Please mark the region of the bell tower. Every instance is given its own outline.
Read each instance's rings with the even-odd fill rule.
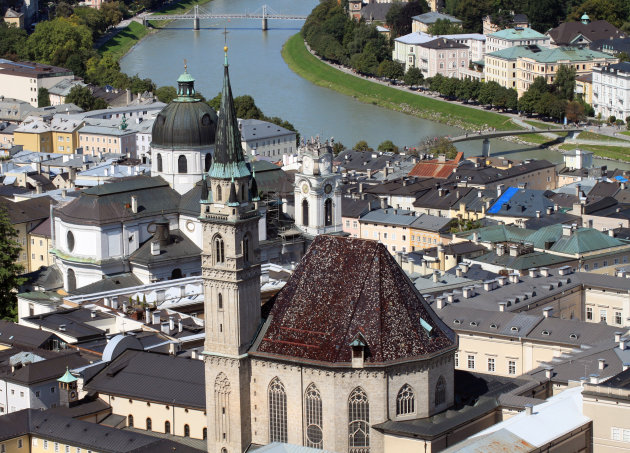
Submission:
[[[249,390],[250,370],[247,351],[260,325],[261,314],[259,246],[258,225],[259,217],[257,184],[244,157],[231,89],[228,66],[227,47],[225,47],[224,75],[220,110],[218,120],[214,159],[208,173],[204,175],[200,204],[201,210],[200,217],[203,227],[202,271],[205,297],[205,348],[208,430],[208,451],[218,453],[226,450],[231,453],[244,451],[251,441],[250,404]]]

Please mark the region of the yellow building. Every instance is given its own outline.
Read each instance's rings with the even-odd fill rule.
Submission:
[[[45,123],[44,121],[38,119],[32,121],[26,122],[22,124],[15,130],[13,135],[14,139],[14,145],[21,145],[24,150],[47,153],[54,152],[53,145],[53,135],[51,126]]]
[[[82,122],[75,119],[69,119],[62,116],[57,116],[51,121],[52,142],[53,152],[71,154],[79,147],[79,130],[83,124]]]
[[[29,269],[32,271],[36,270],[43,266],[49,266],[54,263],[52,257],[49,252],[52,247],[51,234],[51,225],[50,218],[48,218],[36,227],[32,229],[28,235],[30,244],[29,263]]]
[[[8,8],[4,16],[4,22],[11,26],[13,26],[24,29],[24,13],[18,12],[11,8]]]
[[[593,100],[592,79],[592,73],[587,74],[576,77],[576,86],[575,91],[587,104],[592,105]]]

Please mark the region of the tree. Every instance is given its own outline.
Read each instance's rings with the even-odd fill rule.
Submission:
[[[410,67],[404,75],[403,80],[405,84],[411,86],[423,84],[424,76],[420,69],[415,67]]]
[[[50,106],[49,92],[48,89],[44,88],[40,88],[38,92],[38,107],[45,107]]]
[[[354,145],[353,149],[357,151],[373,151],[373,149],[369,147],[368,143],[364,140],[361,140]]]
[[[411,32],[412,17],[430,11],[426,0],[414,0],[407,3],[397,2],[392,5],[386,16],[386,23],[389,25],[394,37],[396,37],[407,34]]]
[[[435,145],[431,148],[431,152],[435,155],[445,155],[447,159],[454,159],[457,155],[458,151],[451,141],[444,137],[440,137],[437,141]]]
[[[88,55],[92,53],[92,33],[89,28],[84,25],[78,25],[65,18],[57,18],[50,21],[44,21],[39,23],[36,27],[34,32],[28,37],[24,50],[24,54],[28,59],[44,63],[63,66],[68,58],[73,54]]]
[[[75,7],[73,15],[69,18],[75,23],[84,25],[92,31],[94,37],[98,38],[103,34],[107,27],[104,17],[100,10],[89,7]]]
[[[107,54],[102,57],[93,57],[88,60],[86,64],[86,79],[91,83],[101,86],[107,85],[107,84],[115,86],[118,88],[127,88],[128,78],[126,75],[120,72],[120,66],[117,60],[109,54]]]
[[[10,221],[7,210],[4,206],[0,206],[0,318],[7,320],[15,320],[17,313],[17,298],[16,293],[19,286],[24,283],[25,279],[19,275],[25,271],[21,265],[17,264],[22,250],[18,242],[15,239],[19,236]]]
[[[605,20],[617,27],[621,27],[628,18],[628,8],[625,0],[585,0],[583,3],[573,10],[571,14],[567,17],[567,21],[579,21],[583,14],[587,14],[591,20]]]
[[[577,123],[581,121],[585,118],[585,109],[582,103],[577,101],[569,101],[566,107],[566,116],[567,120],[572,122]]]
[[[609,115],[608,122],[611,124],[615,124],[617,120],[615,116],[613,115],[611,115],[610,117]]]
[[[575,83],[576,71],[575,67],[562,64],[558,68],[555,80],[553,84],[561,99],[573,100],[575,88]]]
[[[132,93],[137,94],[137,93],[152,92],[156,89],[155,85],[150,78],[141,79],[138,75],[135,75],[130,78],[128,87]]]
[[[615,55],[620,61],[621,62],[630,62],[630,56],[628,53],[624,52],[620,52]]]
[[[377,75],[380,77],[384,77],[389,79],[396,80],[403,77],[404,73],[403,69],[403,65],[397,62],[390,60],[383,60],[379,65],[377,71]]]
[[[0,22],[0,57],[15,60],[17,60],[25,44],[27,37],[26,31],[15,26],[11,26],[4,22]]]
[[[332,144],[333,155],[335,156],[339,155],[338,154],[346,149],[345,145],[342,145],[344,144],[340,142],[336,142]]]
[[[447,19],[438,19],[436,22],[428,27],[428,33],[432,35],[444,35],[457,34],[461,33],[462,29],[460,24],[454,23]]]
[[[163,86],[155,89],[155,94],[160,102],[167,103],[167,104],[177,97],[177,91],[174,87],[170,86]]]
[[[494,9],[491,0],[463,0],[457,3],[456,9],[454,12],[457,17],[462,20],[462,27],[464,32],[475,33],[482,33],[483,18],[487,15],[492,13]]]
[[[107,27],[111,27],[116,25],[122,20],[124,16],[124,12],[126,8],[124,4],[117,1],[111,1],[102,3],[99,10]]]
[[[100,98],[94,97],[89,87],[77,85],[71,89],[69,93],[66,97],[66,103],[72,103],[87,111],[107,108],[106,102]]]
[[[399,153],[399,149],[391,140],[387,140],[378,145],[378,151],[387,152],[392,152],[397,154]]]

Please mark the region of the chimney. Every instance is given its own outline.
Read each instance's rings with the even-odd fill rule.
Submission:
[[[533,405],[531,404],[526,404],[525,407],[525,411],[526,415],[532,415],[533,413]]]
[[[590,383],[593,384],[599,384],[599,375],[597,374],[592,374],[588,377],[590,378]]]
[[[469,269],[469,263],[467,262],[462,262],[459,267],[461,268],[463,273],[467,273]]]
[[[543,277],[549,277],[549,268],[545,267],[542,267],[538,270],[540,270],[540,275]]]
[[[67,189],[62,189],[61,194],[62,198],[66,198],[67,196]]]
[[[434,283],[438,283],[439,282],[439,278],[440,274],[438,270],[434,270],[433,273],[432,280]]]
[[[505,302],[501,302],[497,305],[499,305],[499,308],[500,312],[505,312],[505,310],[507,303]]]
[[[444,298],[442,297],[438,297],[436,300],[436,306],[438,310],[439,310],[443,309],[445,305]]]
[[[515,257],[519,255],[518,250],[518,246],[514,245],[511,245],[510,247],[509,254],[510,256]]]
[[[608,232],[608,234],[609,236],[614,238],[615,236],[614,230],[613,229],[609,229]]]
[[[626,348],[626,340],[625,338],[621,338],[619,341],[619,349],[621,350],[625,350]]]
[[[497,256],[503,256],[504,254],[504,245],[502,244],[497,244],[496,247],[496,252]]]
[[[598,370],[604,370],[605,366],[606,366],[605,359],[601,358],[599,359],[598,360]]]
[[[161,332],[165,334],[169,334],[170,332],[169,327],[169,323],[167,322],[162,322],[161,325]]]
[[[483,286],[485,291],[491,291],[495,288],[494,287],[495,280],[488,280],[483,282]]]
[[[359,193],[363,193],[364,189],[364,184],[362,181],[360,184],[359,182],[358,190],[359,188]]]
[[[562,228],[563,236],[571,236],[572,230],[572,229],[571,225],[562,225]]]
[[[174,356],[176,352],[176,347],[175,343],[169,343],[169,355],[173,355]]]
[[[161,251],[160,250],[160,243],[157,241],[155,241],[151,243],[151,253],[153,256],[157,256],[160,255]]]
[[[179,288],[180,288],[180,297],[182,298],[186,296],[186,287],[185,285],[181,285]]]
[[[578,198],[578,201],[581,195],[581,184],[576,184],[575,189],[575,194]]]
[[[547,307],[543,309],[543,314],[544,318],[550,318],[552,314],[553,310],[553,308],[551,307]]]
[[[125,314],[126,313],[128,309],[128,305],[127,302],[123,302],[122,306],[122,310]]]
[[[540,210],[536,210],[535,214],[536,216],[536,218],[540,218],[541,216],[541,212]]]
[[[497,197],[500,197],[502,195],[504,187],[504,184],[500,184],[498,185],[497,186]]]
[[[550,215],[553,214],[553,207],[549,206],[547,207],[546,208],[546,215]]]
[[[615,343],[619,343],[622,337],[622,332],[615,332],[614,337],[614,339]]]
[[[183,330],[183,322],[181,316],[178,321],[178,331],[180,334]]]
[[[118,298],[117,296],[113,296],[111,300],[111,308],[115,309],[116,311],[118,308]]]
[[[131,209],[134,214],[137,214],[138,212],[138,199],[136,195],[132,195],[131,198]]]
[[[454,303],[455,294],[453,293],[448,293],[447,296],[447,301],[450,303]]]
[[[145,320],[146,324],[150,324],[151,322],[151,313],[150,308],[147,307],[145,310]]]
[[[499,286],[505,286],[507,278],[506,276],[501,275],[497,277],[496,280]]]
[[[475,244],[479,244],[479,237],[478,232],[475,231],[473,234],[473,243]]]
[[[462,277],[463,275],[462,269],[461,266],[458,266],[456,269],[456,277]]]
[[[152,324],[160,324],[161,319],[159,310],[155,310],[152,314]]]
[[[529,276],[532,278],[536,278],[538,275],[538,270],[536,268],[533,268],[529,269]]]
[[[510,283],[514,283],[515,284],[519,282],[519,273],[517,272],[513,272],[509,274],[509,279]]]
[[[37,182],[36,185],[36,193],[38,194],[42,194],[43,192],[43,187],[41,183],[39,182]]]
[[[133,100],[133,94],[132,94],[130,89],[126,89],[126,101],[127,105],[131,104],[131,103]]]
[[[545,369],[545,376],[548,380],[552,379],[553,375],[553,368],[551,367],[549,367]]]
[[[64,332],[66,331],[66,325],[64,324],[60,324],[58,328],[59,331]]]
[[[387,207],[387,200],[385,198],[381,198],[380,203],[381,210],[382,209],[386,209]]]
[[[174,318],[173,316],[169,316],[169,327],[170,331],[173,331],[175,329],[175,325]]]
[[[191,352],[191,358],[194,360],[198,359],[197,349],[196,351],[196,349],[192,349]]]

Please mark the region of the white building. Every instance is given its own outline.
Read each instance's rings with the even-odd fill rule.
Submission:
[[[277,161],[282,160],[282,156],[294,153],[296,149],[296,133],[287,129],[269,122],[254,119],[238,120],[243,149],[247,156],[254,158]]]
[[[120,154],[134,158],[136,157],[136,131],[127,127],[126,121],[117,126],[111,125],[92,125],[88,124],[84,126],[78,131],[79,139],[79,145],[83,150],[84,154],[96,156],[107,153],[112,154]]]
[[[38,107],[38,95],[41,88],[47,89],[52,87],[62,80],[67,79],[72,80],[74,77],[73,72],[67,69],[44,64],[27,62],[14,62],[0,58],[0,96],[14,98],[28,102],[34,107]]]
[[[593,68],[592,84],[593,94],[593,107],[596,114],[601,114],[602,118],[606,120],[609,116],[613,116],[626,122],[626,117],[630,117],[630,62],[622,62],[606,66],[597,66]]]
[[[515,28],[510,28],[498,31],[488,35],[486,43],[486,51],[489,53],[508,48],[518,46],[537,45],[543,47],[548,47],[550,42],[550,38],[530,28],[524,28],[519,27]]]
[[[313,236],[342,231],[341,202],[340,175],[332,173],[332,148],[328,141],[320,143],[319,139],[309,141],[300,147],[298,152],[302,162],[301,168],[295,176],[295,225],[306,233]]]

